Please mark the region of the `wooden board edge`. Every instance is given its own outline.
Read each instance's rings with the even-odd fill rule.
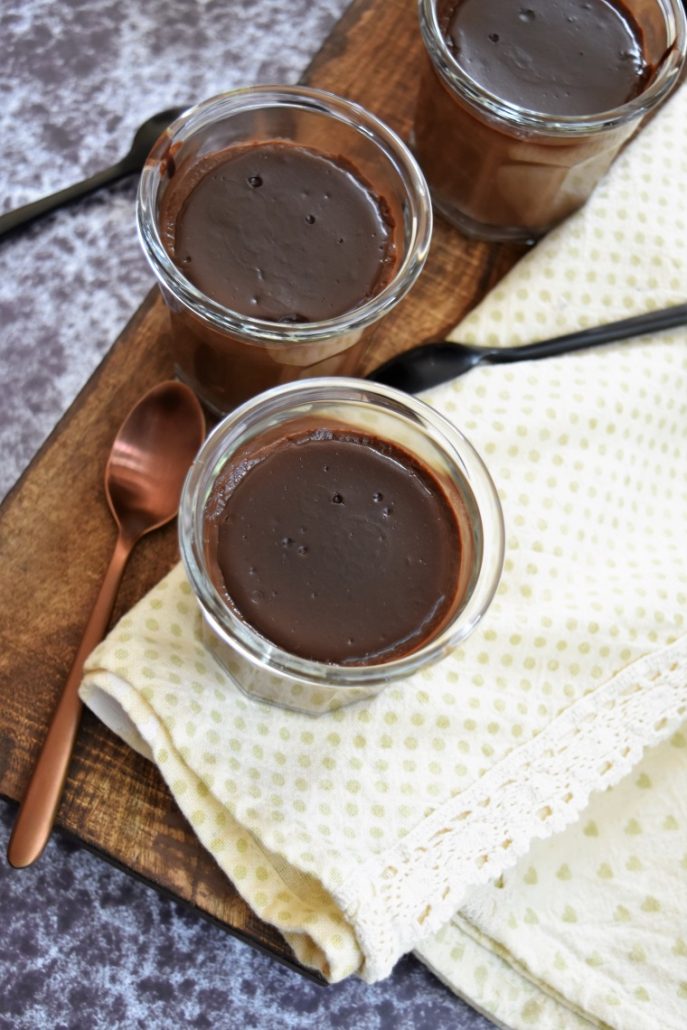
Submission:
[[[299,85],[310,85],[321,67],[329,64],[346,49],[350,32],[357,27],[367,11],[372,8],[375,0],[353,0],[329,31],[324,41],[318,50],[313,56],[299,79]]]
[[[225,922],[176,893],[121,862],[109,853],[86,841],[58,823],[56,825],[60,833],[81,849],[85,849],[99,859],[152,890],[160,896],[181,906],[184,910],[197,916],[259,952],[280,963],[290,970],[314,983],[319,987],[327,987],[331,986],[320,973],[303,965],[294,956],[292,960],[287,955],[276,951],[249,934]],[[0,790],[0,801],[14,808],[18,808],[18,802]],[[16,870],[16,875],[21,875],[21,870]]]

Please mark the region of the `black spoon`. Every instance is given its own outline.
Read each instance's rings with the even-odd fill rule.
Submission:
[[[165,128],[183,112],[183,108],[172,108],[154,115],[143,123],[135,133],[130,150],[120,161],[80,182],[55,193],[6,213],[0,217],[0,237],[28,224],[39,217],[68,204],[120,179],[140,171],[154,143]]]
[[[492,348],[447,341],[431,342],[417,346],[394,357],[368,374],[369,379],[411,393],[419,392],[461,375],[478,365],[501,364],[550,357],[663,330],[687,324],[687,304],[680,304],[596,327],[574,332],[541,342],[506,348]]]

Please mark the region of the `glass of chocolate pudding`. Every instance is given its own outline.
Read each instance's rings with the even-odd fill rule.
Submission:
[[[502,513],[495,487],[480,457],[462,434],[427,404],[387,387],[342,376],[291,383],[269,390],[236,409],[210,434],[187,478],[180,507],[179,526],[182,560],[201,609],[205,645],[241,690],[257,699],[316,715],[374,695],[391,682],[409,676],[445,655],[474,629],[494,596],[502,568],[504,541]]]
[[[215,97],[189,110],[164,133],[153,148],[140,179],[137,221],[144,251],[156,275],[170,314],[169,344],[179,376],[194,389],[209,409],[221,415],[267,387],[313,375],[352,374],[359,371],[369,330],[409,291],[423,267],[431,238],[432,216],[428,188],[413,155],[395,133],[360,106],[313,88],[280,86],[240,89]]]
[[[435,208],[468,236],[485,239],[533,241],[583,204],[624,143],[665,98],[678,79],[685,58],[686,18],[681,0],[433,0],[419,0],[420,25],[427,56],[416,108],[412,144],[429,182]]]

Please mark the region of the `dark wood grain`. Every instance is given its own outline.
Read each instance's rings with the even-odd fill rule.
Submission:
[[[0,513],[0,672],[0,793],[13,800],[20,799],[114,544],[115,535],[102,487],[104,464],[116,429],[139,396],[155,383],[173,374],[165,339],[166,315],[156,292],[150,295],[6,500]],[[288,945],[276,931],[258,921],[189,829],[156,770],[85,713],[57,822],[91,848],[140,877],[190,904],[237,935],[297,966]],[[417,70],[423,57],[417,29],[414,0],[356,0],[307,71],[305,81],[356,100],[376,112],[405,137],[410,126]],[[423,340],[441,337],[518,258],[515,249],[468,242],[438,219],[427,267],[414,291],[375,332],[371,365]],[[145,538],[135,551],[123,583],[114,616],[118,618],[165,574],[178,558],[174,526]]]

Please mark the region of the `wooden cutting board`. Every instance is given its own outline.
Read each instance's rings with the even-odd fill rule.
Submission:
[[[115,432],[130,408],[149,387],[172,375],[163,305],[156,291],[149,296],[4,503],[0,513],[0,672],[0,795],[20,800],[62,684],[66,677],[116,537],[102,489],[104,464]],[[201,848],[155,768],[124,745],[86,711],[58,817],[58,825],[120,867],[197,908],[236,935],[303,971],[277,931],[257,920],[210,856]],[[415,0],[355,0],[305,73],[304,82],[344,95],[370,108],[406,138],[410,127],[418,72],[424,57],[418,31]],[[515,262],[520,252],[513,248],[468,242],[437,218],[430,256],[424,273],[411,294],[376,331],[373,365],[423,340],[441,338]],[[136,550],[126,574],[113,618],[118,619],[173,566],[178,557],[174,525],[145,539]]]

